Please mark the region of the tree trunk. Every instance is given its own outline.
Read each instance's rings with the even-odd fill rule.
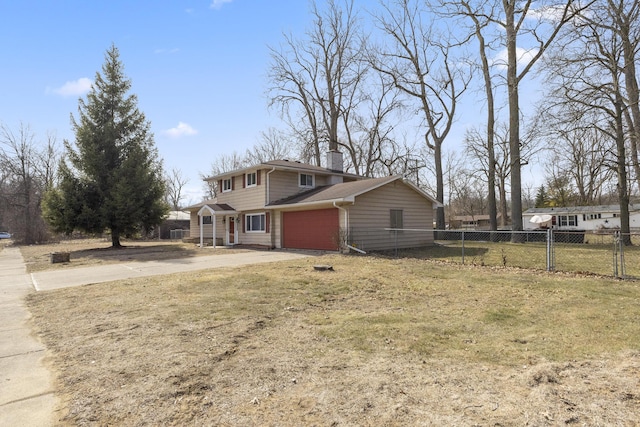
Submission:
[[[519,130],[519,100],[517,70],[517,57],[516,44],[515,11],[515,0],[503,0],[505,6],[506,18],[507,70],[508,104],[509,102],[509,138],[511,173],[511,216],[512,230],[518,232],[523,230],[522,215],[521,184],[521,168]],[[522,235],[518,233],[513,233],[511,240],[513,242],[518,242],[522,240]]]
[[[436,173],[436,197],[437,201],[444,205],[444,183],[442,167],[442,161],[441,142],[435,142],[434,147],[434,158]],[[440,230],[444,230],[446,226],[444,207],[438,207],[436,210],[436,229]]]
[[[617,187],[620,206],[621,237],[623,244],[627,246],[631,245],[629,211],[629,195],[627,186],[626,157],[625,138],[623,124],[623,103],[619,91],[616,94],[615,111],[616,115],[615,120],[615,125],[617,156],[617,167],[618,183]]]
[[[116,248],[117,249],[122,248],[122,246],[120,242],[120,232],[112,229],[111,232],[112,244],[112,248]]]

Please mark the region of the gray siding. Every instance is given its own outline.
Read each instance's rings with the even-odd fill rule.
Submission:
[[[395,181],[382,187],[357,197],[354,205],[349,208],[350,243],[354,243],[358,247],[364,250],[380,250],[426,246],[434,244],[433,223],[433,203],[400,181]],[[403,228],[422,231],[406,231],[398,232],[383,230],[390,227],[390,209],[403,209]]]

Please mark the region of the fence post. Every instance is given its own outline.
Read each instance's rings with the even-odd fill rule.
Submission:
[[[553,232],[552,228],[547,230],[546,247],[546,256],[547,272],[554,271],[555,267],[555,258],[553,236]]]
[[[464,242],[465,244],[464,233],[465,233],[464,230],[461,233],[462,251],[462,264],[466,263],[465,262],[465,249]]]
[[[619,237],[619,233],[620,232],[616,231],[613,236],[612,261],[613,275],[614,277],[618,277],[618,262],[617,254]]]
[[[620,265],[620,275],[621,279],[626,277],[625,261],[624,254],[624,250],[625,240],[621,233],[620,235],[619,242]]]

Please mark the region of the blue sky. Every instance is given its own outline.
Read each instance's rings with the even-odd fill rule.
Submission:
[[[88,86],[103,63],[105,52],[113,42],[119,48],[126,75],[132,80],[132,92],[138,96],[139,108],[151,122],[157,146],[167,169],[177,167],[189,176],[191,197],[198,199],[201,185],[197,172],[206,172],[216,153],[237,151],[242,152],[258,140],[260,132],[280,122],[276,114],[269,114],[265,92],[269,54],[267,45],[278,45],[283,32],[303,32],[307,21],[308,5],[306,1],[209,0],[175,1],[14,1],[0,0],[0,16],[4,17],[0,30],[0,53],[3,59],[0,69],[0,121],[14,130],[22,123],[29,124],[37,137],[44,140],[47,132],[55,132],[60,143],[64,139],[74,140],[69,116],[77,113],[78,98],[85,95]]]
[[[138,106],[152,124],[156,145],[167,169],[178,168],[189,178],[187,202],[198,202],[203,191],[198,172],[207,172],[214,157],[222,153],[243,152],[258,141],[260,132],[282,124],[275,111],[268,111],[266,97],[269,47],[281,44],[283,32],[301,36],[310,24],[309,3],[305,0],[235,0],[137,1],[133,0],[89,1],[84,0],[32,1],[0,0],[0,16],[4,17],[0,30],[0,122],[16,130],[21,122],[29,125],[39,139],[44,140],[47,132],[54,132],[61,145],[63,139],[74,140],[69,116],[77,113],[78,98],[84,96],[92,80],[103,64],[105,51],[114,43],[119,49],[126,75],[132,80],[132,92],[138,96]],[[459,141],[468,122],[462,117],[452,138]],[[376,0],[359,0],[357,4],[374,5]],[[480,109],[472,100],[471,110]]]

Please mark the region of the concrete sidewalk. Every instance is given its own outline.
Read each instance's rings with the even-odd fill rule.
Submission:
[[[119,280],[140,277],[170,274],[175,273],[225,267],[234,267],[246,265],[297,259],[313,256],[309,253],[284,251],[248,251],[239,253],[205,256],[200,256],[177,259],[157,261],[120,263],[98,266],[74,268],[68,268],[57,270],[44,271],[31,274],[31,280],[35,289],[39,291]]]
[[[32,336],[29,321],[30,315],[24,304],[24,297],[33,290],[30,277],[26,272],[24,261],[18,248],[7,247],[0,251],[0,426],[54,426],[54,409],[57,403],[53,387],[52,376],[43,363],[46,349],[42,343]]]

